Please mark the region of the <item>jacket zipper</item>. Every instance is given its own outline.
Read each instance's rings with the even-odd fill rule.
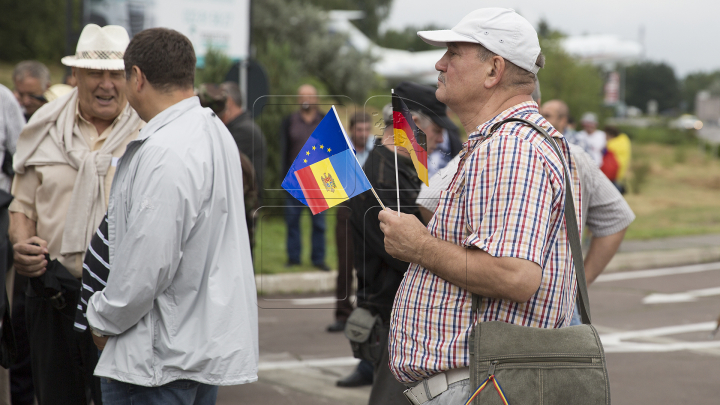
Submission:
[[[488,377],[494,375],[496,366],[500,364],[511,363],[593,363],[593,358],[589,357],[533,357],[529,358],[511,358],[491,361],[488,373]]]

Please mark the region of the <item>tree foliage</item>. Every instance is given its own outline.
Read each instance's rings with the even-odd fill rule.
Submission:
[[[377,40],[379,35],[379,26],[388,17],[392,0],[307,0],[307,2],[325,10],[356,10],[363,11],[366,17],[352,22],[367,36],[373,40]]]
[[[198,84],[208,83],[219,84],[223,82],[233,63],[231,59],[226,54],[220,50],[211,46],[208,48],[204,58],[204,67],[196,69],[196,73],[195,82]]]
[[[435,30],[440,29],[434,25],[429,25],[420,28],[413,26],[407,27],[401,30],[397,29],[389,29],[380,35],[379,36],[376,42],[379,46],[396,49],[401,49],[409,51],[421,51],[439,49],[425,42],[417,35],[417,31],[428,30]]]
[[[695,108],[695,100],[696,96],[699,91],[707,90],[720,86],[720,69],[713,72],[697,72],[689,74],[684,78],[680,84],[681,90],[681,98],[685,112],[694,112]]]
[[[680,102],[680,89],[679,84],[672,67],[664,63],[648,62],[644,62],[626,68],[626,77],[625,81],[626,89],[626,105],[633,106],[645,110],[649,100],[656,100],[660,111],[668,110],[678,107]]]
[[[49,0],[0,0],[0,60],[12,62],[27,59],[35,59],[47,62],[57,62],[65,53],[65,1]]]
[[[541,85],[542,101],[548,101],[554,99],[559,99],[565,102],[570,110],[570,115],[578,120],[583,113],[590,111],[603,115],[602,93],[603,85],[602,75],[598,68],[588,64],[581,63],[566,53],[559,44],[561,34],[554,32],[548,36],[541,38],[541,49],[546,58],[545,67],[539,70],[538,78]]]

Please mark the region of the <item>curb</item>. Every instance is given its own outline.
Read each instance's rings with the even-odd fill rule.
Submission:
[[[608,265],[603,273],[612,273],[617,272],[689,265],[716,261],[720,261],[720,246],[709,247],[633,252],[618,252]],[[335,291],[337,270],[327,272],[320,271],[296,273],[286,273],[255,276],[258,295],[283,294],[326,293]]]

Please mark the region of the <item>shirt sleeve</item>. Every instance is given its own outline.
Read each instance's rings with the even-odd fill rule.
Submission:
[[[594,237],[602,237],[611,235],[620,231],[628,227],[635,218],[634,213],[615,186],[602,172],[598,167],[594,166],[582,169],[587,170],[589,179],[588,186],[583,191],[583,198],[588,198],[588,209],[586,223],[587,227]]]
[[[184,243],[197,218],[200,190],[204,190],[202,175],[198,173],[190,174],[178,155],[161,148],[149,148],[137,157],[141,159],[127,196],[117,203],[126,205],[125,209],[118,209],[121,215],[127,212],[127,230],[122,240],[116,241],[114,257],[105,289],[92,295],[88,303],[87,318],[90,325],[96,330],[108,335],[118,335],[133,326],[152,309],[154,300],[169,287],[177,271],[183,252]]]
[[[36,194],[41,182],[37,172],[34,166],[28,166],[23,174],[16,173],[13,182],[11,192],[14,198],[9,207],[9,211],[23,213],[29,219],[37,222],[38,218],[35,203]]]
[[[447,165],[430,178],[429,182],[430,186],[426,186],[425,184],[421,184],[420,192],[417,198],[416,203],[432,212],[436,210],[439,202],[441,191],[446,190],[453,178],[459,164],[460,156],[456,155]]]
[[[10,152],[10,154],[14,154],[16,150],[16,146],[18,138],[25,124],[25,119],[18,103],[14,99],[14,95],[10,94],[13,99],[7,100],[5,108],[5,134],[4,145],[6,150]]]
[[[465,198],[467,224],[472,232],[465,240],[464,245],[477,247],[496,257],[512,257],[524,259],[542,265],[544,247],[549,235],[554,196],[549,173],[543,156],[531,143],[516,136],[497,136],[488,141],[489,145],[475,152],[467,159]]]

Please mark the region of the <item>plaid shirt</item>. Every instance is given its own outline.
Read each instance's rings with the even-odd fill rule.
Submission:
[[[562,137],[539,113],[535,102],[525,102],[510,108],[478,127],[478,131],[470,134],[461,154],[470,154],[440,197],[440,202],[428,227],[434,237],[462,246],[481,249],[493,256],[522,258],[539,264],[543,270],[540,287],[530,300],[521,304],[508,300],[482,298],[478,319],[473,319],[471,310],[472,294],[459,286],[450,283],[417,264],[411,264],[396,295],[392,317],[389,348],[391,370],[399,381],[407,383],[420,380],[440,372],[469,365],[468,340],[474,321],[500,321],[532,327],[555,328],[569,325],[574,308],[576,285],[569,244],[564,223],[564,175],[562,163],[543,135],[527,125],[515,122],[504,124],[492,136],[489,132],[493,124],[510,117],[519,117],[531,120],[546,129],[556,139],[570,170],[574,189],[580,190],[579,177],[567,144]],[[581,207],[579,191],[575,196],[576,207]],[[578,209],[578,224],[582,223]]]

